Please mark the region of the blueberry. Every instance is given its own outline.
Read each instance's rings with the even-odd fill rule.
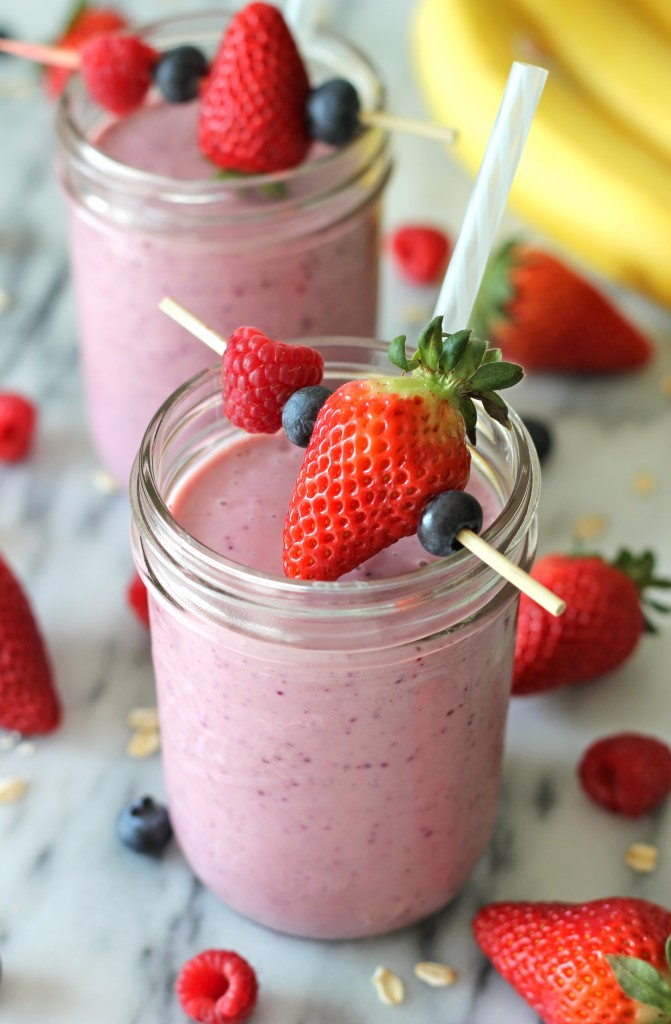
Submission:
[[[548,425],[541,421],[530,417],[525,417],[523,421],[530,435],[536,449],[540,463],[543,463],[550,453],[553,446],[553,437],[550,429]]]
[[[169,103],[184,103],[196,98],[198,94],[200,81],[208,72],[208,63],[203,53],[194,46],[185,45],[166,51],[161,57],[154,69],[153,78],[164,99]]]
[[[360,127],[359,113],[360,103],[358,95],[353,85],[344,79],[333,79],[312,90],[308,98],[306,110],[308,130],[313,139],[335,146],[342,146],[354,138]]]
[[[331,393],[329,389],[318,385],[303,388],[293,393],[284,405],[282,413],[282,425],[289,440],[294,444],[305,449],[309,444],[317,417],[321,408]]]
[[[422,512],[417,532],[418,538],[422,546],[431,554],[444,557],[461,549],[462,545],[456,540],[456,536],[462,528],[467,528],[478,534],[482,527],[483,517],[481,505],[473,496],[464,492],[455,490],[443,492],[429,501]]]
[[[155,855],[160,854],[172,837],[172,829],[167,809],[147,795],[124,805],[117,819],[116,827],[118,836],[125,845],[139,853]]]

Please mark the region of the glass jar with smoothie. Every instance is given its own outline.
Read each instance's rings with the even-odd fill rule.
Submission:
[[[309,937],[350,939],[406,926],[443,906],[463,886],[490,838],[498,807],[504,732],[512,672],[518,592],[465,550],[449,559],[431,559],[413,537],[398,542],[335,583],[302,582],[282,576],[282,528],[302,453],[282,435],[245,435],[223,417],[219,369],[213,368],[194,378],[171,396],[147,429],[131,479],[135,560],[149,590],[153,653],[161,722],[165,778],[172,820],[183,852],[198,877],[231,907],[272,928]],[[535,550],[539,473],[536,455],[514,413],[510,431],[481,414],[469,485],[483,506],[485,539],[528,570]],[[363,339],[309,339],[325,358],[325,384],[389,373],[385,345]]]
[[[260,323],[272,337],[330,333],[373,336],[376,322],[380,198],[391,169],[387,136],[369,128],[343,149],[315,148],[303,164],[289,171],[251,177],[224,177],[200,154],[197,144],[198,102],[176,105],[155,102],[118,121],[94,106],[77,75],[63,96],[57,114],[58,174],[68,199],[71,258],[78,315],[85,393],[93,442],[106,467],[124,486],[145,428],[158,406],[177,386],[211,361],[201,345],[158,311],[158,300],[173,293],[225,335],[242,323]],[[323,30],[312,34],[304,52],[312,83],[339,76],[354,83],[365,109],[378,109],[383,104],[383,88],[369,62],[347,42]],[[178,17],[161,21],[138,34],[160,51],[188,42],[213,55],[233,10],[225,5],[215,13]]]

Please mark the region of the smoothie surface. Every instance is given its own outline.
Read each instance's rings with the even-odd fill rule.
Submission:
[[[294,484],[305,450],[292,445],[280,431],[274,435],[247,435],[229,445],[191,475],[170,500],[171,511],[181,527],[212,550],[248,567],[282,577],[282,537],[285,518]],[[434,560],[413,536],[402,540],[381,552],[341,579],[347,580],[386,578],[410,572]],[[484,528],[490,525],[501,509],[492,488],[473,470],[467,490],[475,495],[483,506]]]
[[[183,104],[170,104],[158,103],[146,106],[131,114],[115,121],[104,129],[96,141],[97,147],[107,155],[119,162],[145,172],[192,180],[213,178],[217,170],[200,152],[197,140],[199,105],[198,100]]]

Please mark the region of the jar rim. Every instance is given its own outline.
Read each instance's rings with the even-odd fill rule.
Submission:
[[[298,610],[306,619],[331,618],[346,620],[365,612],[393,611],[401,602],[450,597],[457,601],[467,587],[470,614],[506,587],[508,596],[515,589],[467,550],[401,575],[379,579],[323,582],[290,579],[252,569],[210,549],[182,528],[173,516],[161,492],[154,453],[159,452],[162,432],[169,431],[169,417],[186,412],[190,400],[200,389],[205,394],[199,409],[216,414],[221,404],[219,366],[201,372],[176,390],[158,411],[148,426],[130,478],[134,544],[141,546],[140,561],[146,560],[145,546],[172,563],[174,569],[200,598],[227,593],[239,601]],[[480,427],[498,439],[505,430],[515,475],[512,491],[496,519],[482,535],[487,541],[505,553],[525,561],[526,555],[520,551],[535,516],[540,487],[540,471],[536,451],[519,416],[511,409],[509,431],[481,412]],[[359,338],[296,339],[316,347],[323,343],[386,351],[386,345]],[[188,415],[196,415],[194,405]]]
[[[88,96],[81,76],[75,72],[70,78],[56,107],[56,134],[61,146],[70,159],[130,193],[169,197],[172,202],[217,202],[235,193],[242,186],[239,178],[216,177],[191,179],[142,170],[112,157],[88,139],[79,124],[76,112],[78,106],[88,107],[90,111],[97,109]],[[286,170],[244,176],[244,188],[251,190],[309,180],[342,165],[345,185],[351,174],[351,163],[363,160],[367,164],[377,159],[388,148],[388,135],[376,127],[364,127],[360,134],[348,144]],[[214,20],[218,22],[218,33],[222,33],[221,16],[234,13],[236,8],[224,4],[220,9],[182,14],[155,20],[137,30],[137,34],[159,50],[168,48],[190,28],[185,37],[196,43],[210,36],[215,29]],[[361,81],[366,82],[370,109],[379,110],[384,106],[384,87],[374,67],[360,49],[338,34],[321,27],[310,36],[307,57],[319,57],[327,53],[352,60]],[[100,127],[100,131],[117,120],[107,114]],[[267,204],[272,208],[282,205],[281,201]],[[162,46],[160,33],[166,34]],[[176,39],[170,44],[173,33]]]

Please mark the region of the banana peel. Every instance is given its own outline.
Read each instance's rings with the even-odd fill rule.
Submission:
[[[509,202],[519,213],[583,261],[619,283],[642,292],[671,308],[671,163],[649,149],[604,110],[565,68],[550,60],[550,73],[513,186]],[[513,60],[528,60],[537,37],[531,20],[505,0],[419,0],[412,25],[412,52],[419,85],[436,120],[459,126],[459,142],[451,151],[473,174],[479,167]],[[532,62],[544,65],[543,56],[535,54]]]

